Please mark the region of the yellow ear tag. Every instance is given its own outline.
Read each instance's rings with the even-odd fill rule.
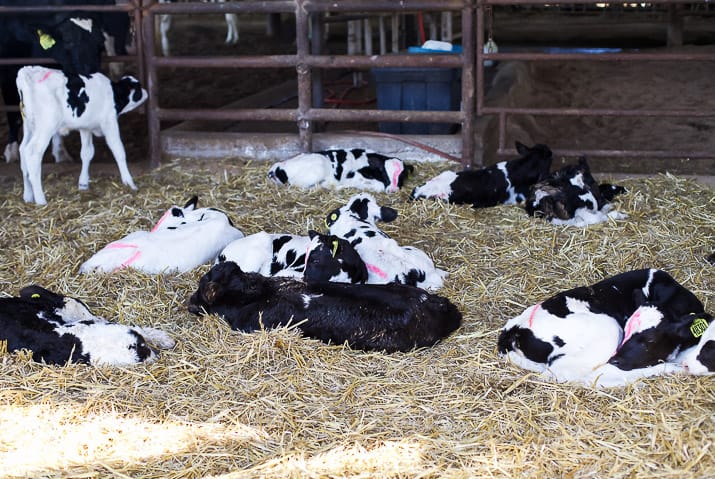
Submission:
[[[35,299],[40,298],[40,294],[36,293],[35,293],[31,295],[31,298]]]
[[[333,247],[332,250],[332,257],[336,257],[335,256],[337,252],[338,246],[338,241],[336,240],[332,242]]]
[[[701,337],[705,331],[708,327],[708,322],[703,318],[696,318],[690,326],[690,330],[692,334],[695,338]]]
[[[20,101],[19,106],[20,111],[22,119],[24,120],[25,118],[24,109],[24,105],[22,101]]]
[[[49,34],[45,33],[41,30],[38,29],[37,32],[39,39],[41,47],[45,50],[47,50],[51,48],[55,45],[56,41]]]

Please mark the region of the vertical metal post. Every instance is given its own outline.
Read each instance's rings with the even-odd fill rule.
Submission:
[[[142,29],[142,13],[141,6],[142,0],[131,0],[132,8],[133,8],[132,15],[133,18],[132,23],[134,26],[134,38],[133,38],[135,49],[137,73],[139,79],[145,84],[147,83],[145,68],[144,53],[144,47]]]
[[[158,114],[159,110],[158,101],[158,77],[155,62],[155,46],[154,23],[155,15],[151,8],[154,0],[143,0],[144,6],[142,20],[142,30],[144,45],[146,68],[146,87],[148,92],[147,109],[147,116],[149,140],[149,163],[151,168],[159,167],[161,161],[160,122]]]
[[[306,62],[306,58],[309,54],[310,47],[308,26],[309,16],[305,6],[307,0],[296,0],[296,37],[298,62],[296,66],[298,89],[298,123],[300,147],[303,152],[308,152],[312,151],[312,126],[311,121],[307,118],[307,114],[312,106],[312,81],[311,68]]]
[[[464,117],[462,124],[462,167],[469,168],[474,160],[475,152],[475,118],[474,103],[475,87],[474,82],[475,54],[473,38],[474,38],[474,0],[465,0],[462,12],[462,37],[463,49],[462,53],[463,57],[462,80],[462,105],[461,107]]]

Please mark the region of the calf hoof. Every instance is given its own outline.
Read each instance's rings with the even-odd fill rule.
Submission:
[[[80,183],[78,184],[78,188],[80,191],[84,191],[89,190],[89,184],[87,183]]]

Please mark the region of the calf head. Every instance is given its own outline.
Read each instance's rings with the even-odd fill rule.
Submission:
[[[200,279],[197,291],[190,297],[188,309],[191,313],[199,315],[206,313],[216,313],[221,314],[225,310],[238,307],[254,302],[266,292],[267,279],[257,273],[244,273],[234,261],[223,261],[215,265]]]
[[[652,303],[646,303],[637,309],[628,320],[624,328],[624,338],[615,355],[610,359],[609,363],[623,370],[629,370],[651,366],[666,360],[673,354],[695,345],[705,329],[702,325],[706,325],[713,321],[712,316],[706,313],[691,313],[680,315],[674,315]]]
[[[223,212],[214,208],[197,208],[198,196],[192,196],[183,207],[175,205],[168,209],[154,226],[151,231],[152,233],[161,230],[174,230],[199,224],[201,222],[216,220],[225,221],[231,226],[234,226],[229,217]]]
[[[104,46],[104,36],[98,21],[95,16],[86,13],[79,15],[68,16],[59,12],[55,16],[58,21],[51,25],[47,23],[43,24],[33,25],[31,20],[26,27],[36,36],[34,44],[35,51],[54,58],[60,65],[65,74],[69,76],[83,75],[88,76],[93,73],[100,71],[101,61],[101,56]]]
[[[367,165],[357,170],[358,173],[367,179],[373,179],[378,181],[383,184],[386,192],[397,192],[403,185],[408,176],[414,171],[414,167],[410,165],[405,165],[403,161],[397,158],[392,158],[376,153],[364,153],[367,157]]]
[[[36,285],[31,285],[24,288],[20,291],[20,298],[30,303],[37,308],[38,313],[42,313],[45,319],[49,320],[58,324],[68,324],[83,321],[94,321],[96,320],[105,321],[101,318],[96,317],[82,301],[78,299],[58,294]]]
[[[368,275],[365,263],[351,244],[346,240],[333,235],[324,235],[311,230],[309,236],[311,240],[306,257],[304,276],[305,282],[335,281],[353,283],[367,283]]]
[[[395,220],[399,213],[393,208],[383,206],[379,206],[373,196],[367,193],[361,193],[351,197],[346,205],[329,213],[326,219],[326,226],[329,228],[342,218],[348,217],[374,225],[377,221],[390,222]]]
[[[112,82],[112,86],[115,108],[117,115],[121,115],[135,109],[145,102],[148,97],[147,91],[143,88],[138,80],[131,75],[127,75],[115,82]]]
[[[519,189],[519,186],[525,186],[533,184],[548,177],[553,157],[552,152],[548,146],[544,144],[536,144],[532,147],[528,147],[516,140],[515,147],[518,153],[521,157],[517,159],[507,161],[506,168],[508,172],[509,180],[514,187]]]

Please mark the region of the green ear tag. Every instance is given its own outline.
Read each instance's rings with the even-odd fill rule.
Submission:
[[[41,46],[44,50],[48,50],[54,46],[56,42],[49,34],[45,33],[41,30],[37,29],[37,33],[39,37],[39,41]]]
[[[690,326],[690,330],[693,336],[697,338],[703,335],[703,334],[708,327],[708,323],[705,319],[701,318],[696,318]]]
[[[31,298],[35,299],[40,298],[40,294],[36,293],[35,293],[31,295]]]
[[[338,247],[338,241],[336,240],[332,242],[332,247],[333,245],[332,252],[332,257],[335,257]]]

